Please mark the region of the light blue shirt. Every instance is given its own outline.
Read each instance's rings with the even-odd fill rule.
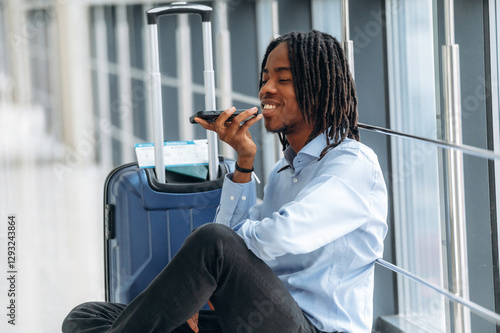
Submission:
[[[370,148],[354,140],[347,139],[337,147],[331,150],[318,162],[319,155],[326,145],[325,135],[319,135],[307,145],[296,155],[290,146],[285,152],[284,157],[274,166],[264,191],[263,203],[256,204],[255,186],[254,181],[242,184],[231,182],[231,174],[226,177],[215,222],[224,224],[236,230],[251,251],[268,264],[279,277],[307,316],[319,330],[329,332],[338,331],[359,333],[371,331],[373,316],[373,305],[374,261],[383,255],[383,241],[387,231],[386,217],[387,213],[387,191],[376,155]],[[292,166],[278,173],[286,164]]]

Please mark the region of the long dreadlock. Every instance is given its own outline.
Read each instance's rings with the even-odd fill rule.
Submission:
[[[293,32],[278,37],[269,44],[262,62],[259,88],[263,86],[262,75],[270,52],[278,45],[282,43],[287,43],[289,52],[290,63],[297,101],[305,121],[314,126],[306,144],[315,138],[319,133],[326,132],[326,146],[320,155],[320,159],[330,150],[342,142],[348,137],[359,141],[359,137],[356,89],[350,72],[348,63],[341,46],[337,39],[328,34],[313,30],[307,33]],[[284,150],[289,144],[284,134],[279,132],[279,138]]]

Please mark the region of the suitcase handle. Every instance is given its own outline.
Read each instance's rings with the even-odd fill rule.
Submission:
[[[156,175],[161,183],[165,183],[165,165],[163,153],[163,130],[160,63],[158,45],[158,17],[171,14],[199,14],[202,20],[203,36],[203,51],[205,67],[204,75],[205,77],[205,110],[216,110],[215,95],[215,82],[213,65],[212,46],[212,8],[207,6],[195,4],[188,4],[185,2],[175,2],[167,6],[154,8],[146,12],[151,45],[151,105],[153,112],[153,128],[155,151],[155,165]],[[209,159],[208,164],[208,175],[209,180],[216,180],[218,171],[218,160],[217,133],[207,130],[208,150]]]
[[[161,78],[159,62],[158,29],[157,21],[160,16],[171,14],[199,14],[202,18],[204,66],[205,96],[205,110],[216,110],[216,104],[215,83],[213,65],[213,59],[211,27],[211,18],[212,8],[207,6],[195,4],[190,4],[177,2],[163,7],[153,8],[147,11],[148,28],[151,42],[151,98],[153,114],[153,125],[155,152],[155,169],[159,183],[165,183],[165,167],[163,151],[163,132],[162,109],[161,86]],[[207,135],[209,159],[209,180],[216,180],[218,171],[218,156],[217,133],[207,130]]]
[[[201,16],[202,22],[210,22],[211,20],[212,8],[204,5],[194,4],[188,4],[185,2],[175,2],[168,6],[158,7],[147,11],[147,16],[148,24],[157,24],[157,19],[161,16],[172,14],[198,14]]]

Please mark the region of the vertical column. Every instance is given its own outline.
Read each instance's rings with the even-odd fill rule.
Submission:
[[[312,8],[313,22],[313,27],[321,31],[326,32],[336,37],[341,40],[341,44],[343,48],[350,67],[352,76],[354,77],[354,49],[353,42],[350,38],[349,15],[349,0],[312,0],[311,4]]]
[[[496,44],[495,53],[495,58],[492,57],[494,66],[492,66],[492,84],[493,89],[490,90],[493,92],[492,99],[496,101],[493,104],[492,110],[493,144],[495,154],[500,154],[500,93],[498,87],[500,87],[500,31],[498,27],[500,23],[500,4],[496,1],[490,0],[490,3],[494,2],[496,6],[490,5],[490,12],[495,10],[494,17],[495,15],[495,25],[490,24],[492,30],[495,29],[495,34],[491,34],[496,38],[490,42]],[[494,162],[494,168],[496,207],[497,240],[498,238],[500,241],[500,160],[496,159]],[[496,274],[500,275],[500,271],[497,271]],[[500,243],[495,245],[500,247]],[[498,252],[500,254],[500,248]]]
[[[328,33],[340,40],[343,38],[342,31],[342,11],[341,4],[343,0],[311,0],[312,24],[314,29],[324,32]]]
[[[59,53],[61,82],[65,82],[61,86],[61,102],[63,118],[63,132],[65,143],[77,151],[82,158],[82,164],[93,161],[95,144],[90,146],[85,144],[88,140],[88,132],[95,127],[92,111],[92,100],[91,73],[89,64],[90,54],[89,37],[88,6],[79,2],[62,2],[56,1],[58,27],[73,27],[69,29],[59,29]],[[105,132],[109,130],[108,126],[98,126],[98,135],[102,134],[103,141]]]
[[[354,53],[353,42],[350,38],[349,19],[349,0],[342,0],[342,5],[341,3],[342,11],[341,9],[342,15],[342,45],[350,67],[351,73],[354,79]]]
[[[278,15],[278,4],[276,0],[259,0],[256,2],[257,26],[257,49],[260,60],[264,55],[269,42],[279,34]],[[281,146],[276,135],[269,135],[266,131],[264,127],[262,127],[261,138],[261,146],[266,148],[262,149],[264,182],[266,183],[271,170],[274,165],[281,155]]]
[[[456,150],[448,150],[447,155],[448,189],[448,199],[450,224],[451,248],[451,291],[467,300],[469,297],[467,246],[465,210],[463,165],[463,157],[461,152]],[[443,57],[443,80],[445,131],[446,140],[452,143],[461,144],[462,138],[459,57],[459,46],[455,44],[454,25],[454,5],[453,0],[445,0],[445,32],[446,44],[442,47]],[[459,304],[453,303],[454,329],[457,333],[470,332],[470,311]]]
[[[105,11],[103,6],[96,6],[94,9],[94,21],[95,19],[94,35],[96,51],[97,90],[98,108],[98,118],[100,123],[107,124],[111,127],[111,114],[110,105],[109,82],[109,65],[107,47],[107,33]],[[111,133],[102,133],[101,140],[101,163],[104,168],[109,168],[113,165],[112,158],[112,154]]]
[[[0,48],[6,51],[0,53],[0,111],[3,104],[8,100],[10,103],[10,80],[11,74],[7,75],[8,69],[8,58],[7,53],[8,47],[6,39],[7,34],[5,18],[7,17],[4,3],[0,3]]]
[[[62,85],[61,78],[60,57],[59,50],[61,46],[58,36],[59,31],[59,27],[56,19],[50,17],[47,32],[48,39],[46,44],[51,46],[46,51],[49,57],[47,66],[49,70],[48,73],[49,84],[47,90],[51,96],[47,102],[48,110],[45,112],[49,112],[48,117],[50,117],[50,127],[48,128],[49,132],[56,140],[61,141],[63,140],[63,124],[62,120],[63,116],[61,105],[62,105],[62,98],[61,90]],[[95,149],[88,152],[95,156]],[[57,11],[57,8],[52,9]]]
[[[433,0],[411,1],[387,0],[381,23],[383,27],[377,23],[379,29],[385,28],[387,47],[387,81],[390,122],[390,127],[400,132],[431,138],[436,138],[436,107],[438,103],[436,92],[433,10]],[[443,282],[442,273],[443,264],[441,258],[441,219],[438,154],[434,146],[394,137],[389,140],[390,146],[393,210],[395,251],[394,256],[398,265],[428,280]],[[422,287],[398,276],[397,280],[398,298],[398,313],[402,316],[422,315],[436,327],[445,328],[444,302],[438,295],[423,292]],[[432,255],[428,252],[430,248],[434,249]]]
[[[489,29],[485,35],[489,37],[489,64],[486,65],[490,67],[490,86],[486,85],[485,93],[487,98],[489,92],[491,101],[491,109],[486,111],[491,113],[490,117],[491,121],[491,147],[496,154],[500,154],[500,93],[498,87],[500,87],[500,32],[497,25],[500,24],[500,5],[494,0],[488,0],[488,13]],[[490,161],[489,170],[490,168],[490,188],[491,198],[495,198],[493,203],[495,206],[494,215],[491,222],[496,224],[491,230],[496,233],[496,239],[500,241],[500,159]],[[500,266],[493,264],[494,274],[494,280],[495,294],[499,294],[500,288],[499,278],[500,276]],[[500,264],[500,243],[492,243],[493,249],[493,260]],[[496,312],[500,311],[497,305]]]
[[[26,12],[24,8],[24,2],[17,0],[7,0],[5,3],[5,10],[8,15],[4,15],[7,20],[7,28],[6,41],[9,45],[8,50],[9,50],[11,70],[13,81],[13,102],[28,105],[31,100],[30,66],[29,55],[29,35],[26,28]]]
[[[116,7],[117,27],[116,25],[118,66],[119,70],[118,74],[119,86],[119,99],[118,103],[113,103],[119,113],[119,117],[121,121],[121,153],[122,162],[130,162],[135,160],[134,152],[133,111],[132,89],[131,78],[130,47],[130,43],[129,26],[127,18],[127,9],[126,5],[119,5]]]

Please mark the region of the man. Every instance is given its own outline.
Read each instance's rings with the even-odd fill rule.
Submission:
[[[289,33],[271,42],[262,61],[259,96],[263,113],[243,122],[257,112],[256,108],[247,110],[230,122],[225,122],[235,109],[228,109],[213,123],[196,119],[204,128],[217,132],[219,138],[235,149],[237,156],[235,172],[226,177],[215,222],[204,226],[192,233],[178,253],[147,289],[127,306],[107,303],[86,303],[76,308],[68,315],[63,326],[63,332],[143,332],[318,332],[370,332],[372,323],[374,261],[382,255],[386,226],[387,201],[385,184],[375,154],[359,142],[356,92],[345,56],[337,40],[327,34],[313,31],[306,33]],[[247,129],[263,118],[267,131],[278,133],[284,148],[284,155],[271,172],[262,204],[255,205],[255,186],[251,174],[257,149]],[[216,310],[197,312],[208,300]]]

